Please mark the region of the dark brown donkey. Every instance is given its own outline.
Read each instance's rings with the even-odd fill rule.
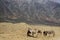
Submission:
[[[32,37],[36,37],[34,38],[38,37],[38,34],[42,33],[41,30],[34,29],[30,29],[30,27],[27,32],[27,36]]]
[[[46,36],[52,37],[53,36],[54,37],[55,36],[55,32],[53,31],[45,31],[44,30],[43,35]]]

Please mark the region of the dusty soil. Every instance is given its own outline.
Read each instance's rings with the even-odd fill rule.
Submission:
[[[58,26],[53,26],[41,25],[31,25],[24,23],[18,23],[14,24],[10,23],[7,23],[3,22],[5,23],[0,23],[0,40],[60,40],[60,27]],[[27,33],[26,35],[28,28],[37,29],[41,30],[43,32],[45,30],[51,30],[55,31],[55,36],[53,37],[46,37],[42,35],[38,35],[40,36],[36,38],[31,37],[27,37]]]

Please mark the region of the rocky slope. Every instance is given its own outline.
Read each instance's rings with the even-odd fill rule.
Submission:
[[[60,4],[58,3],[47,0],[43,1],[45,0],[0,0],[0,21],[4,21],[13,22],[22,22],[31,23],[38,24],[42,23],[43,24],[56,25],[60,25]]]

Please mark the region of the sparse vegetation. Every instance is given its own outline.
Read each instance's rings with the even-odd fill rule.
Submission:
[[[3,40],[60,40],[60,27],[58,26],[54,27],[56,26],[52,26],[42,25],[31,25],[24,23],[18,23],[14,24],[10,23],[7,23],[3,22],[5,23],[0,23],[0,31],[1,35],[0,33],[0,39]],[[40,37],[35,38],[31,37],[27,37],[27,34],[28,28],[36,29],[44,31],[48,30],[46,31],[50,30],[48,31],[52,30],[55,31],[55,36],[53,37],[47,37],[40,35],[38,36]],[[2,34],[2,32],[3,32],[3,33]]]

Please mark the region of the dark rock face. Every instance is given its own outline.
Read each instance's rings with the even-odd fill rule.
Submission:
[[[60,4],[58,3],[46,0],[45,1],[43,0],[0,0],[0,21],[3,21],[1,20],[5,21],[18,22],[25,22],[34,23],[41,24],[39,23],[48,24],[56,25],[56,24],[60,25]]]

